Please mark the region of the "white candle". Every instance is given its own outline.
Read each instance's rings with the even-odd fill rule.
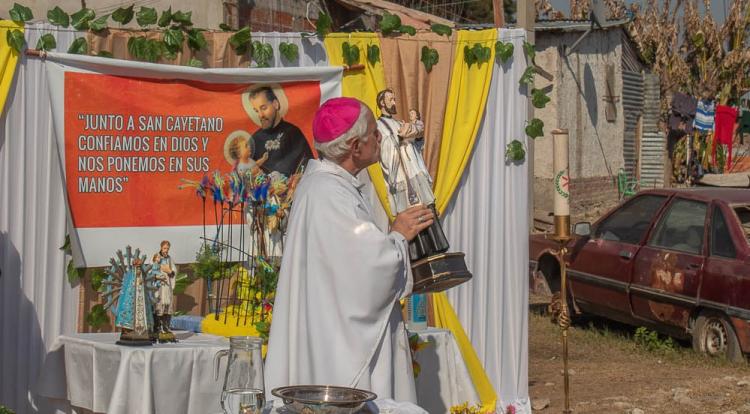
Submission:
[[[559,217],[570,216],[569,177],[569,148],[568,150],[569,137],[567,129],[556,129],[552,131],[553,139],[553,172],[554,208],[554,216]]]

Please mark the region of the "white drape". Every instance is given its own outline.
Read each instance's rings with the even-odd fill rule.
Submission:
[[[289,32],[269,32],[265,33],[255,32],[252,35],[252,40],[270,44],[274,50],[273,60],[269,62],[269,67],[297,67],[328,66],[328,60],[324,44],[317,35],[307,36],[303,36],[299,33]],[[298,59],[291,61],[288,60],[280,54],[279,47],[282,42],[295,44],[298,48]],[[251,66],[256,67],[257,63],[253,61]]]
[[[53,137],[47,82],[42,61],[37,58],[21,56],[6,107],[6,112],[0,122],[4,126],[0,131],[0,269],[2,273],[0,283],[0,402],[20,414],[36,412],[29,400],[29,389],[35,383],[47,349],[59,334],[76,332],[78,289],[70,286],[65,277],[65,256],[59,248],[63,244],[66,231],[66,212],[60,164]],[[28,45],[33,48],[44,33],[54,33],[57,40],[57,49],[65,51],[78,33],[45,24],[27,25],[25,38]],[[40,405],[38,412],[53,412],[50,408]]]
[[[465,252],[467,264],[474,276],[470,282],[448,291],[448,296],[495,388],[503,408],[512,403],[521,412],[531,413],[528,397],[528,229],[527,196],[529,189],[527,174],[527,163],[505,163],[505,146],[515,139],[526,142],[525,132],[527,100],[520,92],[519,80],[526,67],[522,45],[526,35],[522,29],[500,29],[499,39],[514,43],[514,57],[505,64],[496,63],[483,122],[470,160],[454,199],[446,211],[443,225],[452,250]]]

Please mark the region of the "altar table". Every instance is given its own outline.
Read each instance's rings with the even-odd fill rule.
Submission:
[[[115,345],[120,334],[110,333],[64,335],[57,339],[47,357],[37,387],[37,393],[43,397],[69,400],[71,405],[98,413],[119,414],[151,413],[166,414],[172,413],[203,414],[214,412],[219,406],[223,377],[218,381],[214,381],[213,358],[217,351],[229,348],[228,340],[211,335],[194,335],[174,344],[157,344],[145,347],[134,347]]]
[[[211,335],[195,334],[174,344],[158,344],[148,347],[132,347],[116,345],[119,334],[111,333],[61,335],[55,342],[47,357],[36,388],[37,394],[47,398],[69,400],[71,405],[97,413],[122,414],[205,414],[219,411],[224,365],[220,367],[220,381],[214,381],[213,358],[217,351],[229,348],[228,340]],[[418,404],[430,413],[448,413],[451,406],[468,402],[473,405],[479,401],[455,340],[449,331],[431,328],[419,332],[420,339],[431,343],[417,353],[416,359],[421,366],[421,373],[416,379]],[[382,413],[417,413],[422,410],[413,405],[412,410],[396,409],[392,400],[377,400],[377,405],[384,408]]]

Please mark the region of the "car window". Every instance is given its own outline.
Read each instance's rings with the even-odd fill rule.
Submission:
[[[736,252],[728,227],[727,223],[722,212],[719,208],[715,208],[712,219],[710,237],[711,255],[732,258],[736,257]]]
[[[676,199],[671,205],[666,213],[661,220],[649,242],[650,246],[658,247],[686,252],[694,254],[700,254],[702,250],[705,219],[707,211],[707,204],[704,202],[682,199]]]
[[[645,233],[648,229],[655,215],[666,200],[667,196],[653,195],[645,195],[634,198],[608,217],[596,227],[593,238],[615,241],[632,244],[637,244],[642,240]]]
[[[735,212],[739,219],[747,241],[750,245],[750,206],[746,205],[740,206],[734,208]]]

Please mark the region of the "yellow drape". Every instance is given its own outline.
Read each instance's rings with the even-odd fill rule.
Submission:
[[[438,177],[441,177],[440,168],[446,164],[447,172],[442,177],[455,175],[459,178],[468,159],[483,113],[488,91],[493,59],[485,63],[479,68],[475,65],[469,70],[463,58],[463,46],[479,42],[490,47],[494,59],[494,42],[496,38],[496,29],[476,32],[459,31],[456,58],[453,67],[451,86],[446,111],[446,126],[443,133]],[[334,33],[325,37],[324,42],[331,65],[344,65],[342,47],[345,41],[360,48],[360,63],[366,64],[364,70],[345,72],[342,81],[342,95],[360,99],[372,109],[376,116],[380,115],[376,100],[377,93],[386,87],[382,61],[372,65],[366,58],[367,46],[372,45],[380,46],[378,36],[373,33],[354,33],[350,34]],[[435,312],[437,326],[451,331],[456,339],[483,407],[483,411],[494,412],[497,396],[482,366],[454,311],[444,294],[433,294],[433,305]],[[389,206],[384,178],[379,163],[367,168],[381,203],[391,219],[392,217]],[[454,165],[453,160],[443,162],[443,151],[458,151],[460,147],[466,155],[460,165]],[[458,111],[458,107],[470,105],[479,109],[476,111]],[[453,184],[450,192],[446,195],[441,212],[457,185]],[[464,92],[461,88],[470,88]],[[449,135],[445,131],[454,132]]]
[[[450,201],[470,157],[483,115],[490,86],[492,71],[494,64],[494,45],[497,38],[497,29],[478,31],[459,31],[447,104],[437,171],[434,186],[438,212],[442,214]],[[472,48],[476,43],[489,47],[491,54],[490,60],[481,64],[473,64],[470,68],[464,60],[464,47]]]
[[[454,336],[457,342],[464,361],[467,367],[473,383],[482,404],[482,412],[495,412],[497,400],[497,395],[493,386],[484,370],[482,363],[478,357],[459,320],[448,300],[444,292],[432,294],[435,324],[437,328],[449,329]]]
[[[367,58],[368,45],[376,45],[380,50],[380,41],[377,33],[331,33],[324,38],[324,42],[328,56],[330,66],[345,65],[342,48],[344,42],[358,46],[360,53],[359,63],[365,64],[365,70],[345,71],[342,82],[342,96],[358,98],[368,105],[377,118],[380,114],[376,100],[377,93],[386,88],[382,61],[371,64]],[[367,168],[379,199],[390,219],[394,218],[390,211],[387,196],[387,191],[383,174],[379,164],[375,164]]]
[[[3,111],[5,102],[9,93],[19,56],[18,52],[12,49],[7,42],[7,35],[9,31],[16,29],[23,31],[24,27],[23,24],[19,24],[12,21],[4,20],[0,20],[0,115]]]

